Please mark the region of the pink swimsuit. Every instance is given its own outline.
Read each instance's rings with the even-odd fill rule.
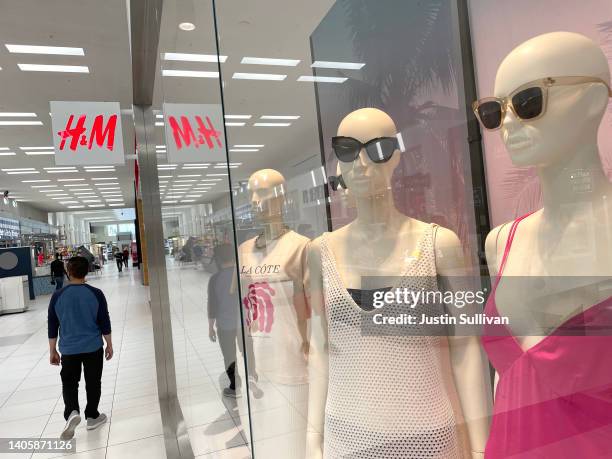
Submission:
[[[499,374],[499,380],[496,390],[493,419],[485,452],[486,459],[513,458],[579,459],[612,458],[612,296],[567,320],[551,334],[527,350],[523,350],[506,325],[486,325],[483,331],[482,342],[490,360]],[[495,302],[495,292],[503,271],[517,227],[524,216],[515,221],[511,228],[499,272],[485,308],[485,315],[492,317],[499,316]]]

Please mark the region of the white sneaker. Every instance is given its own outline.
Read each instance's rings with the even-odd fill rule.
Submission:
[[[100,413],[98,417],[96,418],[88,418],[87,420],[87,424],[86,429],[89,430],[93,430],[102,425],[107,421],[107,417],[104,413]]]
[[[76,427],[80,424],[81,418],[78,412],[75,409],[70,415],[62,432],[59,438],[63,440],[68,440],[73,438]]]

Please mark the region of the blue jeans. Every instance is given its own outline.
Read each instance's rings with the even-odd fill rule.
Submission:
[[[56,288],[56,290],[63,288],[64,279],[63,275],[62,277],[54,277],[55,284]]]

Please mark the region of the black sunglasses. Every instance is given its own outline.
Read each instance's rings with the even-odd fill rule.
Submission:
[[[536,120],[544,115],[546,111],[550,88],[554,86],[573,85],[596,83],[604,84],[608,90],[609,96],[612,97],[612,90],[605,81],[597,77],[573,76],[562,76],[558,77],[549,77],[531,81],[520,86],[505,97],[488,97],[475,101],[472,106],[474,113],[486,130],[496,130],[502,127],[507,111],[511,110],[520,119],[524,121]]]
[[[393,137],[383,137],[372,139],[365,143],[361,143],[359,140],[349,137],[338,136],[332,138],[332,148],[339,161],[344,162],[352,162],[356,160],[359,155],[361,150],[365,148],[368,156],[373,163],[383,163],[388,161],[392,156],[395,150],[400,148],[397,138]]]

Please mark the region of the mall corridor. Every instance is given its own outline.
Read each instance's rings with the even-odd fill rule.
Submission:
[[[112,359],[104,364],[100,410],[108,415],[109,421],[97,430],[87,431],[84,422],[77,428],[75,436],[77,454],[70,457],[81,459],[144,457],[151,459],[166,458],[157,391],[151,317],[146,295],[146,287],[141,286],[138,271],[131,268],[119,274],[113,264],[107,264],[101,274],[90,274],[88,283],[103,290],[108,300],[115,354]],[[3,437],[57,437],[65,424],[62,414],[64,408],[61,394],[60,367],[50,366],[47,336],[47,308],[50,296],[38,296],[26,313],[3,316],[0,325],[0,431]],[[0,454],[1,459],[28,457],[56,457],[58,454]],[[80,391],[81,407],[85,405],[84,382],[81,378]]]

